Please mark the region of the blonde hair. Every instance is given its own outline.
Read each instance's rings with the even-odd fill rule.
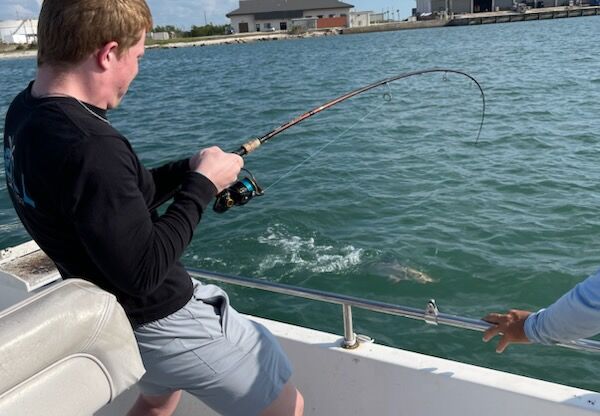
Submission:
[[[145,0],[44,0],[41,9],[38,25],[38,66],[46,64],[57,66],[67,66],[79,63],[95,51],[107,43],[113,41],[118,43],[118,54],[123,53],[138,42],[142,31],[150,32],[152,25],[152,17],[148,6]]]

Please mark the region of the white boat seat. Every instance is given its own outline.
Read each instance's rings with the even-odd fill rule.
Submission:
[[[55,284],[26,299],[0,312],[0,415],[12,416],[25,415],[30,416],[47,415],[74,416],[91,415],[138,381],[145,371],[143,367],[131,326],[123,310],[112,295],[85,281],[77,279],[69,279]]]

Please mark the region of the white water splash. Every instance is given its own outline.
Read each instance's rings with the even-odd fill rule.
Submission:
[[[318,245],[313,237],[301,237],[292,235],[281,226],[268,227],[266,235],[258,237],[258,243],[268,245],[274,248],[273,253],[265,256],[259,264],[259,271],[265,272],[279,266],[287,266],[292,272],[304,270],[317,273],[343,271],[360,263],[363,250],[349,245],[340,248],[336,248],[330,245]]]

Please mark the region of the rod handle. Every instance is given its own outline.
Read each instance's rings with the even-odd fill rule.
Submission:
[[[262,143],[259,139],[255,138],[250,140],[242,145],[241,146],[240,148],[232,152],[233,153],[237,154],[240,156],[244,156],[252,152],[258,148]]]

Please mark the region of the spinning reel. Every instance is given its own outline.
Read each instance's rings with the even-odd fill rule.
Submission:
[[[213,210],[218,213],[223,213],[225,212],[234,206],[239,206],[244,205],[256,196],[260,196],[264,195],[262,188],[258,185],[254,176],[251,172],[246,169],[241,169],[250,175],[227,188],[217,195],[215,202],[213,206]]]

